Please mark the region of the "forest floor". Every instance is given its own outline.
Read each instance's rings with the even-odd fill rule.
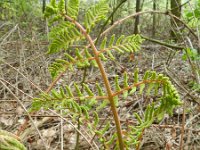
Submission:
[[[159,123],[155,123],[144,132],[141,144],[141,150],[165,150],[163,149],[175,150],[179,149],[181,140],[185,150],[200,150],[200,107],[198,102],[200,101],[200,92],[192,89],[190,83],[194,77],[190,66],[188,62],[183,60],[183,51],[171,49],[166,47],[145,41],[142,45],[141,51],[136,54],[119,56],[117,61],[113,61],[106,65],[107,70],[111,76],[116,72],[120,75],[125,70],[132,71],[138,67],[141,74],[148,70],[154,70],[160,73],[167,75],[177,88],[181,96],[184,105],[175,110],[173,116],[166,115],[164,119]],[[51,78],[48,71],[48,67],[53,58],[49,58],[46,54],[48,42],[42,39],[39,33],[24,31],[17,25],[5,25],[3,28],[1,25],[0,50],[0,59],[3,60],[0,65],[0,128],[13,133],[17,133],[20,127],[27,117],[27,112],[22,108],[22,104],[27,110],[30,107],[32,99],[37,96],[41,90],[46,90],[51,82]],[[45,150],[44,143],[52,150],[60,149],[60,140],[64,141],[63,146],[65,150],[73,149],[76,141],[76,133],[73,127],[68,123],[73,120],[68,117],[64,121],[54,112],[42,110],[32,115],[32,117],[42,136],[44,141],[40,139],[38,134],[30,122],[26,130],[21,133],[20,137],[23,141],[29,150]],[[119,111],[122,124],[125,125],[126,121],[126,116],[129,116],[136,112],[144,113],[145,102],[154,100],[154,98],[150,98],[144,95],[136,95],[132,97],[128,97],[126,101],[121,102]],[[88,76],[85,82],[94,82],[98,77],[98,70],[91,68],[88,72]],[[78,73],[68,72],[66,75],[66,81],[75,80],[81,80],[82,70]],[[88,149],[88,145],[81,136],[80,145],[80,150]],[[107,109],[102,116],[112,120],[112,117],[109,113],[109,109]],[[81,132],[86,132],[83,126]],[[62,130],[63,136],[61,136],[61,126]]]

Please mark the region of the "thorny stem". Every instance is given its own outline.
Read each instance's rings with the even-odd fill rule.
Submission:
[[[95,56],[95,59],[98,65],[98,67],[100,71],[101,75],[105,85],[108,96],[109,101],[111,106],[111,110],[113,114],[113,117],[115,122],[117,133],[119,145],[120,150],[124,150],[124,144],[122,134],[121,126],[119,117],[116,106],[115,106],[113,94],[110,83],[108,79],[107,74],[103,65],[99,57],[98,56],[98,51],[96,47],[93,42],[92,38],[90,36],[82,26],[83,25],[81,25],[70,17],[66,15],[64,15],[67,20],[73,23],[80,29],[82,33],[86,38],[90,44],[92,49]]]

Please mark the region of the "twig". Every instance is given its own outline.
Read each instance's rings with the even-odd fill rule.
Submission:
[[[18,24],[14,26],[9,32],[5,34],[5,38],[3,35],[2,38],[1,37],[0,42],[2,39],[2,42],[0,44],[0,48],[2,45],[10,35],[14,32],[15,32],[16,28],[17,30]],[[6,36],[6,34],[7,34],[7,35]]]
[[[182,85],[177,81],[176,81],[174,77],[172,77],[172,75],[168,72],[169,68],[168,70],[165,64],[165,71],[167,75],[172,79],[170,80],[173,80],[177,86],[181,88],[186,94],[187,92],[187,95],[191,97],[193,100],[194,101],[199,104],[200,104],[200,100],[199,102],[200,99],[198,98],[197,98],[190,93],[192,92],[190,92]]]
[[[37,132],[43,143],[46,149],[47,150],[48,150],[48,149],[42,136],[40,132],[35,124],[33,120],[29,114],[27,109],[26,108],[23,104],[18,98],[10,89],[5,83],[0,80],[1,84],[9,91],[18,102],[22,108],[23,108],[27,115],[32,124]]]
[[[5,82],[14,88],[18,90],[18,91],[32,99],[33,99],[33,97],[25,93],[25,92],[18,88],[14,86],[9,82],[5,80],[2,78],[0,78],[0,81],[1,79],[4,83]],[[19,102],[16,100],[15,100],[15,101]],[[13,99],[12,101],[14,101]],[[5,101],[4,100],[4,102],[5,102]]]
[[[64,119],[60,118],[60,119],[61,128],[60,126],[61,131],[60,132],[61,136],[60,134],[61,138],[61,150],[64,150],[64,140],[63,135],[64,137],[63,126],[63,120]],[[62,116],[62,110],[60,111],[61,113]]]
[[[126,20],[130,18],[135,17],[139,15],[141,15],[149,13],[156,13],[170,16],[171,17],[176,19],[181,23],[191,32],[194,37],[198,40],[198,37],[194,32],[186,23],[176,16],[168,12],[157,11],[151,10],[146,10],[148,11],[144,11],[132,14],[128,16],[117,21],[111,26],[102,33],[101,36],[105,35],[107,33],[111,30],[116,26],[120,24]]]
[[[78,132],[80,133],[78,134],[82,134],[81,135],[87,142],[92,148],[93,149],[94,149],[90,142],[87,138],[88,137],[85,137],[84,133],[83,135],[81,131],[77,129],[77,128],[73,123],[61,116],[61,115],[50,109],[48,109],[49,111],[58,116],[62,119],[68,123],[73,127],[74,127],[74,129]],[[98,147],[95,148],[100,149]]]
[[[183,150],[184,144],[184,139],[183,141],[184,137],[184,133],[185,129],[184,127],[185,123],[185,101],[183,105],[183,109],[182,122],[181,134],[180,145],[180,150]]]
[[[40,88],[29,79],[22,73],[17,69],[8,63],[2,60],[0,60],[2,62],[7,65],[11,68],[18,72],[18,73],[24,77],[27,81],[31,83],[31,85],[32,85],[37,88],[40,92],[43,92]]]
[[[150,38],[145,36],[141,35],[141,37],[147,40],[161,45],[171,48],[181,50],[185,49],[185,47],[178,46],[169,44],[161,41]]]

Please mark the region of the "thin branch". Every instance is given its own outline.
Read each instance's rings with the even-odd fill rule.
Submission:
[[[198,37],[194,32],[186,23],[176,16],[168,12],[156,11],[152,10],[149,10],[145,11],[132,14],[128,16],[117,21],[111,26],[102,33],[101,36],[105,35],[107,33],[111,30],[116,26],[122,23],[126,20],[130,18],[135,17],[139,15],[141,15],[149,13],[156,13],[170,16],[171,17],[176,19],[181,23],[191,32],[194,37],[198,40]]]
[[[180,150],[183,150],[184,144],[184,139],[185,125],[185,103],[184,101],[183,109],[182,122],[181,134],[180,143]]]
[[[18,102],[22,108],[23,108],[27,115],[32,124],[37,132],[43,143],[46,149],[47,150],[48,150],[47,145],[46,145],[44,140],[39,130],[35,124],[32,118],[28,112],[28,111],[21,101],[21,100],[18,99],[18,98],[10,89],[5,83],[0,80],[1,84],[10,92],[10,94],[14,95],[13,96]]]
[[[41,92],[43,92],[40,88],[29,79],[22,73],[17,69],[8,63],[2,60],[0,60],[2,62],[7,65],[14,70],[24,77],[27,81],[31,83],[31,85],[32,85],[36,88]]]
[[[171,48],[181,50],[185,49],[185,47],[178,46],[169,44],[155,39],[149,38],[145,36],[141,35],[141,37],[147,40],[158,44],[161,45]]]
[[[93,149],[94,149],[90,142],[87,138],[87,136],[86,138],[84,134],[81,134],[83,133],[79,130],[78,130],[76,126],[71,122],[65,118],[61,116],[61,115],[50,109],[48,109],[49,111],[58,116],[62,119],[68,123],[73,127],[74,127],[74,128],[86,141],[92,148]],[[98,147],[95,148],[100,149]]]

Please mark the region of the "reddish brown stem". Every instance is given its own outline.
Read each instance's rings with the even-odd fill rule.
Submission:
[[[67,20],[75,24],[77,28],[79,28],[84,36],[85,36],[88,41],[89,42],[94,54],[96,62],[97,62],[98,66],[99,69],[103,80],[105,85],[108,96],[109,101],[111,106],[111,110],[113,114],[113,117],[115,122],[117,133],[119,145],[120,150],[124,150],[124,144],[122,134],[121,126],[119,117],[116,106],[115,106],[113,94],[110,84],[109,80],[108,79],[107,74],[103,65],[99,57],[98,58],[98,53],[99,53],[91,37],[90,36],[82,26],[77,22],[68,16],[66,15],[64,15]]]

